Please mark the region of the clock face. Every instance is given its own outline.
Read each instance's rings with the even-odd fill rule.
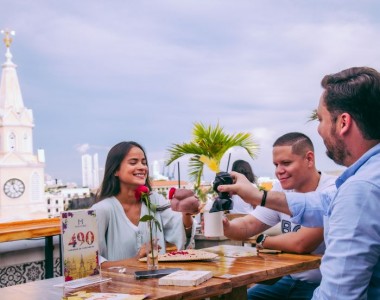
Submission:
[[[24,192],[25,191],[25,187],[24,183],[20,180],[16,178],[11,178],[13,179],[9,179],[4,185],[4,192],[8,197],[13,198],[17,198],[21,196]]]

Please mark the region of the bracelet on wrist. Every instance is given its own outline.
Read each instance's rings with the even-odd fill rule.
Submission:
[[[265,190],[263,190],[263,195],[262,197],[260,206],[265,206],[266,202],[266,200],[268,192]]]

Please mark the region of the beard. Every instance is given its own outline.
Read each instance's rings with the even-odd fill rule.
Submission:
[[[326,151],[326,155],[331,159],[337,164],[340,165],[345,166],[345,161],[348,156],[347,148],[346,147],[342,139],[339,138],[334,130],[331,130],[331,134],[330,141],[329,141],[325,141]],[[334,143],[332,142],[331,141],[334,140]]]

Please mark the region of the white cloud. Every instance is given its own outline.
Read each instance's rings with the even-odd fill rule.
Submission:
[[[87,151],[90,149],[90,145],[88,144],[83,144],[79,145],[77,145],[75,146],[76,152],[77,150],[80,154],[84,154],[88,152]]]
[[[80,161],[78,152],[97,151],[103,159],[109,147],[123,140],[135,140],[141,142],[151,156],[149,161],[165,159],[166,149],[173,143],[181,143],[191,139],[192,123],[199,121],[208,124],[220,123],[228,132],[251,131],[262,147],[259,156],[251,163],[259,176],[273,175],[271,145],[278,136],[291,131],[303,131],[311,137],[316,147],[317,162],[322,170],[337,168],[324,154],[324,146],[316,131],[316,125],[305,123],[310,111],[316,107],[321,92],[320,81],[324,75],[355,65],[366,65],[379,68],[378,54],[380,49],[378,13],[380,4],[374,1],[362,2],[347,0],[344,6],[337,0],[321,1],[317,4],[309,1],[260,1],[242,0],[233,2],[224,0],[196,1],[112,1],[112,6],[103,1],[36,1],[4,0],[0,14],[1,26],[17,30],[11,50],[18,72],[25,105],[33,110],[36,126],[34,130],[35,145],[46,149],[47,172],[71,181],[80,178]],[[235,149],[231,159],[246,155]],[[185,170],[186,158],[181,163],[181,170]],[[6,48],[0,46],[0,57]]]

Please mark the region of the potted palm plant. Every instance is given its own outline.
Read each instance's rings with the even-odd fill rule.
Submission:
[[[204,200],[204,191],[200,190],[201,179],[203,172],[203,168],[205,164],[213,171],[217,173],[219,172],[220,164],[221,160],[228,150],[234,147],[241,147],[247,151],[251,158],[255,158],[259,149],[258,144],[254,142],[252,135],[248,133],[241,132],[233,134],[226,133],[220,125],[212,126],[211,125],[207,126],[199,122],[194,124],[193,133],[193,138],[190,142],[179,144],[173,144],[168,150],[170,156],[166,163],[168,165],[184,155],[191,155],[189,163],[189,178],[195,182],[194,187],[195,192],[201,200]]]

